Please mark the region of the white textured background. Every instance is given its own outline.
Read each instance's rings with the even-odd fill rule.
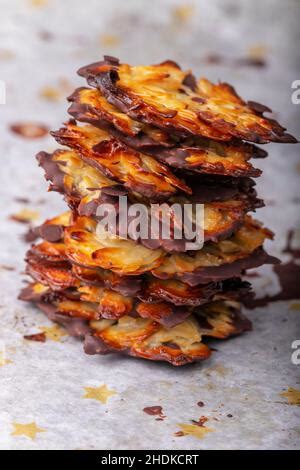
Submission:
[[[300,448],[299,407],[289,405],[279,394],[289,387],[300,388],[299,367],[291,363],[291,342],[300,337],[299,311],[286,302],[278,302],[248,314],[254,322],[254,331],[242,337],[216,345],[218,351],[205,363],[180,369],[117,356],[97,357],[84,356],[80,343],[66,336],[59,342],[34,343],[23,340],[23,335],[38,331],[49,322],[36,309],[15,300],[22,283],[23,259],[27,246],[20,238],[26,227],[9,219],[10,215],[18,212],[24,207],[39,211],[41,219],[53,215],[64,207],[60,197],[53,193],[46,195],[47,186],[34,158],[36,151],[53,149],[55,144],[50,138],[26,140],[10,132],[9,126],[16,122],[36,121],[56,129],[67,117],[64,96],[83,83],[74,73],[80,66],[96,60],[106,52],[132,63],[153,63],[169,58],[213,80],[221,79],[232,83],[245,98],[263,102],[276,110],[276,117],[293,133],[300,137],[299,106],[291,104],[291,82],[300,78],[299,64],[300,60],[299,36],[300,4],[299,0],[202,0],[187,2],[173,0],[0,0],[0,78],[7,87],[7,104],[0,106],[1,211],[0,248],[0,338],[7,357],[0,369],[0,448],[22,449],[195,448],[245,449]],[[286,243],[286,231],[300,226],[299,207],[294,201],[299,195],[299,145],[269,145],[270,158],[257,163],[265,170],[258,185],[261,196],[266,198],[267,207],[259,211],[259,218],[277,233],[275,242],[269,245],[269,251],[284,258],[280,252]],[[173,434],[180,429],[177,423],[188,423],[202,415],[209,418],[207,426],[214,430],[200,440],[192,436],[177,437]],[[83,400],[84,387],[103,385],[118,392],[104,404],[94,400]],[[279,286],[268,268],[262,270],[264,277],[254,279],[259,294],[274,293]],[[31,439],[25,436],[13,436],[14,424],[34,422],[46,431]],[[267,67],[237,66],[236,58],[247,57],[254,49],[266,57]],[[159,422],[142,412],[144,406],[162,405],[167,418]],[[226,64],[208,65],[204,58],[213,52],[227,57]],[[29,198],[27,205],[18,201],[19,196]],[[44,99],[50,88],[55,99]],[[206,404],[202,409],[197,406],[199,399]]]

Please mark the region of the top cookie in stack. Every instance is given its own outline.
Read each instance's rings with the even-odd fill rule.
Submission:
[[[271,111],[261,104],[243,101],[227,83],[215,85],[204,79],[197,81],[191,73],[182,71],[176,63],[169,61],[153,66],[130,66],[106,55],[103,61],[81,68],[79,72],[91,87],[77,89],[69,98],[71,120],[52,134],[59,143],[67,147],[51,154],[39,152],[38,160],[51,184],[51,189],[62,193],[71,211],[47,222],[33,232],[45,240],[32,246],[27,255],[27,272],[35,281],[22,292],[22,299],[35,301],[51,319],[65,325],[72,334],[85,338],[85,351],[91,353],[123,352],[148,359],[168,361],[176,366],[208,357],[211,351],[202,341],[203,337],[223,338],[250,329],[250,323],[240,312],[240,303],[249,296],[249,284],[239,279],[245,269],[277,261],[263,250],[264,239],[272,238],[272,233],[247,214],[264,204],[256,195],[254,178],[262,172],[253,166],[252,159],[265,157],[267,153],[253,143],[282,142],[297,142],[275,120],[264,117],[263,113]],[[203,208],[201,234],[204,245],[190,247],[194,240],[183,229],[185,224],[174,208],[189,207],[189,221],[196,239],[198,227],[193,208],[199,205]],[[136,223],[133,208],[137,204],[144,206],[146,217],[142,223]],[[171,233],[164,233],[164,217],[171,221]],[[112,213],[117,214],[117,226],[107,221]],[[151,223],[150,218],[156,219],[155,230],[150,230]],[[158,210],[162,202],[164,207],[163,213]]]

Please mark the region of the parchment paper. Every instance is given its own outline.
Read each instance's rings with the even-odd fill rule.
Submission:
[[[300,138],[299,106],[291,102],[291,83],[299,78],[299,25],[300,3],[296,0],[232,1],[226,0],[194,1],[186,4],[178,1],[64,0],[1,0],[0,80],[6,83],[6,105],[0,105],[1,150],[0,301],[1,379],[0,396],[0,448],[5,449],[260,449],[294,449],[300,447],[299,407],[288,403],[288,395],[279,395],[291,388],[300,389],[299,367],[291,362],[292,342],[300,338],[299,305],[295,300],[273,303],[248,313],[254,325],[253,331],[235,339],[213,344],[217,349],[209,361],[180,369],[135,359],[115,356],[85,356],[80,342],[65,335],[63,330],[55,329],[35,308],[16,300],[25,279],[23,257],[28,246],[21,238],[27,226],[10,219],[25,208],[39,212],[38,223],[66,208],[58,194],[46,192],[47,186],[34,158],[36,151],[55,149],[52,138],[25,139],[11,132],[9,126],[17,122],[39,121],[54,130],[67,118],[65,97],[77,86],[85,84],[74,73],[80,66],[96,60],[107,53],[133,63],[154,63],[169,58],[213,80],[230,81],[244,97],[270,105],[276,112],[276,117]],[[260,195],[265,198],[266,208],[259,210],[258,217],[276,232],[276,240],[268,245],[269,251],[287,261],[289,254],[283,254],[288,230],[299,227],[299,145],[269,145],[270,158],[256,163],[265,171],[258,184]],[[272,295],[281,289],[270,267],[260,269],[260,277],[251,277],[259,296]],[[263,55],[268,64],[264,67],[241,65],[237,59],[250,56]],[[25,340],[22,336],[46,330],[46,343]],[[165,415],[162,419],[146,414],[143,409],[150,406],[161,406]],[[203,433],[190,426],[202,416],[208,418]],[[215,53],[227,57],[218,64],[208,64],[207,55]]]

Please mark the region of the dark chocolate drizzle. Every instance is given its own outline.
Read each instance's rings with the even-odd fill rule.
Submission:
[[[276,301],[286,301],[300,299],[299,281],[300,275],[300,264],[298,264],[300,257],[300,250],[292,248],[291,244],[294,233],[294,230],[289,230],[287,234],[287,244],[282,253],[288,253],[293,257],[288,262],[277,264],[273,266],[273,270],[278,278],[281,289],[279,293],[271,296],[267,295],[260,298],[250,298],[246,299],[245,305],[250,308],[262,307]]]
[[[245,258],[239,259],[231,263],[221,265],[214,267],[209,267],[201,268],[189,273],[178,273],[174,276],[191,286],[195,286],[199,284],[202,284],[241,276],[245,270],[260,266],[264,264],[276,264],[280,261],[275,257],[271,256],[266,253],[263,248],[259,247],[255,251]],[[153,275],[159,278],[164,279],[168,278],[168,274],[158,273],[153,270]]]

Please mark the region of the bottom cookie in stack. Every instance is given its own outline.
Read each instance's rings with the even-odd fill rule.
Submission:
[[[150,275],[133,278],[120,277],[110,271],[80,267],[71,263],[57,253],[57,244],[48,242],[47,253],[38,248],[43,244],[33,246],[27,254],[27,273],[35,280],[23,290],[20,296],[22,300],[34,302],[51,320],[64,326],[70,335],[84,339],[84,351],[89,354],[123,353],[129,355],[157,361],[165,361],[178,366],[208,358],[211,354],[211,349],[202,341],[210,338],[224,339],[251,329],[251,322],[241,314],[239,298],[245,299],[249,294],[249,285],[237,278],[191,287],[181,281],[153,279]]]

